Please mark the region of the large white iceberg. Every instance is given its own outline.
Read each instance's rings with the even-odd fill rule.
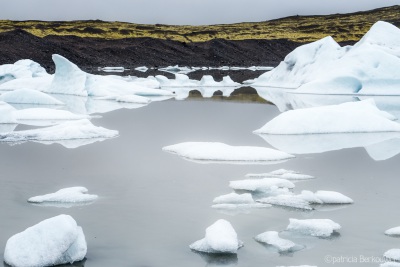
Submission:
[[[226,220],[220,219],[206,229],[206,233],[205,238],[197,241],[190,245],[190,249],[206,253],[223,253],[236,254],[238,249],[243,246],[243,242],[239,240],[235,231],[230,223]]]
[[[256,241],[267,244],[273,246],[277,248],[279,252],[285,252],[290,251],[296,247],[295,243],[289,240],[280,238],[278,232],[274,231],[267,231],[256,236],[255,239]]]
[[[394,121],[396,118],[392,115],[384,111],[378,110],[372,98],[358,102],[344,103],[344,104],[293,110],[282,113],[273,119],[254,133],[263,134],[289,135],[306,134],[346,133],[392,132],[400,132],[400,124]]]
[[[285,58],[276,68],[254,80],[253,84],[259,86],[268,86],[298,88],[295,93],[344,94],[386,94],[399,95],[400,75],[400,31],[395,25],[380,21],[375,23],[360,41],[353,46],[340,47],[331,37],[326,37],[318,41],[298,47]]]
[[[310,219],[300,220],[291,218],[288,226],[286,230],[296,232],[307,235],[318,237],[327,237],[331,236],[335,232],[342,228],[339,224],[329,219]]]
[[[65,188],[57,191],[57,192],[39,196],[32,197],[28,199],[28,202],[35,203],[43,203],[47,202],[58,203],[75,203],[92,202],[98,198],[98,196],[96,195],[87,194],[88,190],[87,188],[83,187],[71,187],[69,188]]]
[[[231,146],[226,144],[215,142],[186,142],[178,144],[164,147],[163,150],[168,152],[177,154],[186,159],[208,162],[245,163],[265,163],[283,161],[295,157],[287,153],[272,149],[263,147],[239,146]]]
[[[23,104],[49,105],[64,105],[64,103],[49,95],[36,90],[28,89],[20,89],[13,91],[4,93],[0,95],[0,101],[3,101],[8,103]]]
[[[13,236],[7,241],[4,254],[4,261],[11,266],[26,267],[40,267],[57,265],[62,264],[71,264],[74,262],[83,260],[87,252],[87,246],[84,234],[81,227],[77,225],[76,221],[70,215],[61,215],[45,220],[33,226],[28,228],[24,231]]]

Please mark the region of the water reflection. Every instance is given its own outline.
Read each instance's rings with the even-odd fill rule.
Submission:
[[[206,262],[206,266],[234,266],[238,264],[238,259],[237,254],[217,254],[205,253],[193,251],[193,252],[197,254]]]

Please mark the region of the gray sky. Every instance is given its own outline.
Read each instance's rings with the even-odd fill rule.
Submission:
[[[273,0],[155,0],[30,0],[8,0],[1,5],[0,12],[0,19],[23,20],[64,20],[97,19],[112,21],[122,21],[153,24],[157,23],[168,24],[190,24],[194,25],[227,23],[268,20],[293,15],[307,15],[322,14],[345,13],[371,9],[385,6],[400,5],[400,0]]]

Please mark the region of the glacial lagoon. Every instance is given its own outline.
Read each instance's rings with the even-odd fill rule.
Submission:
[[[88,243],[88,252],[85,263],[75,263],[74,266],[236,266],[261,266],[302,265],[331,266],[330,257],[350,256],[359,260],[351,266],[378,266],[380,262],[366,263],[366,258],[381,260],[384,252],[399,245],[399,239],[384,235],[385,230],[400,225],[398,209],[399,138],[395,135],[370,134],[356,137],[351,134],[309,141],[295,138],[289,141],[277,137],[270,143],[252,132],[279,114],[278,108],[271,104],[255,102],[217,101],[221,98],[204,99],[196,97],[180,101],[172,99],[133,109],[120,109],[101,114],[102,118],[92,118],[92,124],[119,131],[118,137],[69,149],[57,144],[50,145],[32,142],[11,145],[2,142],[0,157],[2,171],[0,182],[1,215],[0,250],[4,251],[5,243],[9,237],[45,219],[61,214],[70,214],[83,229]],[[281,168],[297,171],[317,177],[315,179],[296,182],[295,192],[325,190],[341,192],[355,200],[352,205],[319,205],[312,212],[276,207],[242,210],[219,210],[211,208],[213,198],[232,192],[228,185],[229,181],[245,179],[245,174],[270,172]],[[232,145],[260,146],[274,148],[270,144],[297,144],[301,149],[291,152],[297,157],[278,164],[199,164],[162,151],[165,146],[190,141],[223,142]],[[226,219],[231,223],[244,245],[236,255],[207,255],[190,251],[189,245],[204,236],[204,229],[219,219]],[[91,193],[99,195],[99,199],[90,205],[66,208],[32,205],[26,201],[30,197],[56,191],[70,186],[86,186]],[[339,233],[327,239],[300,236],[284,231],[289,223],[289,218],[303,219],[328,218],[342,225]],[[282,255],[272,248],[255,241],[253,237],[266,231],[278,231],[282,237],[304,246],[301,250]],[[33,127],[18,125],[16,131]],[[307,150],[309,142],[315,146]],[[341,140],[350,140],[343,145]]]

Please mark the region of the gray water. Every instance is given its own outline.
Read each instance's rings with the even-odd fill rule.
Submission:
[[[12,146],[0,144],[0,201],[1,205],[0,234],[0,251],[4,251],[7,238],[45,219],[61,214],[70,214],[83,229],[89,246],[85,267],[119,266],[146,267],[167,266],[217,266],[224,265],[251,266],[302,265],[333,266],[325,261],[326,256],[381,257],[386,250],[400,246],[400,240],[383,234],[388,228],[400,226],[399,197],[399,155],[382,161],[374,161],[363,148],[353,148],[314,154],[303,154],[283,163],[272,165],[250,165],[200,164],[184,160],[177,156],[162,151],[161,147],[187,141],[218,141],[233,145],[249,145],[271,147],[268,143],[252,132],[280,113],[276,107],[268,104],[207,101],[178,101],[170,100],[131,110],[123,109],[104,114],[102,118],[92,120],[93,124],[120,131],[120,137],[68,150],[60,145],[47,145],[31,142]],[[229,181],[243,179],[245,174],[269,172],[280,168],[294,170],[317,177],[313,180],[296,183],[295,191],[308,190],[331,190],[340,192],[354,199],[355,204],[343,206],[326,206],[310,212],[277,208],[255,209],[246,214],[226,214],[211,208],[213,197],[232,192],[228,186]],[[289,223],[289,218],[329,218],[343,226],[338,235],[331,239],[297,238],[282,232],[282,236],[306,245],[306,249],[290,254],[282,255],[254,241],[254,236],[268,230],[283,231]],[[188,246],[193,242],[204,237],[204,230],[220,218],[230,221],[244,244],[236,256],[224,256],[212,257],[192,252]],[[56,191],[68,186],[86,186],[91,193],[101,196],[93,205],[69,208],[42,207],[29,204],[26,200],[30,197]],[[380,266],[376,263],[339,263],[334,266]]]

